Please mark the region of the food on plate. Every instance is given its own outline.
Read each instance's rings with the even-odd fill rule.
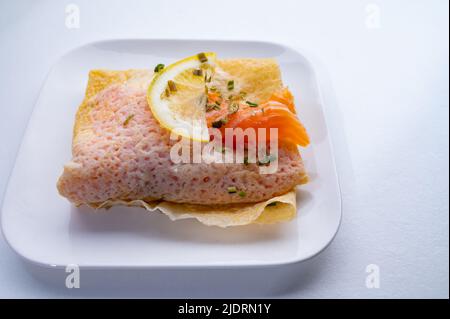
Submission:
[[[195,218],[206,225],[230,226],[254,223],[271,223],[293,219],[296,213],[295,187],[308,181],[298,147],[310,144],[308,134],[297,116],[291,91],[283,85],[278,64],[272,59],[218,59],[215,54],[206,52],[183,59],[169,66],[159,65],[149,70],[128,70],[124,71],[94,70],[90,72],[85,97],[78,110],[75,121],[72,145],[72,159],[66,164],[57,184],[60,194],[76,205],[87,205],[97,208],[106,208],[115,205],[141,206],[149,210],[160,210],[172,219]],[[226,162],[223,158],[239,148],[234,140],[232,144],[224,144],[227,129],[255,129],[255,147],[266,147],[265,153],[250,154],[251,140],[244,140],[243,162]],[[220,147],[212,153],[221,157],[223,161],[207,162],[192,162],[194,150],[204,150],[213,137],[213,130],[222,135]],[[181,143],[190,151],[189,162],[177,162],[173,160],[173,148]],[[276,160],[276,171],[269,173],[260,172]],[[278,136],[271,132],[263,135],[260,129],[278,128]],[[276,137],[278,144],[271,144]]]

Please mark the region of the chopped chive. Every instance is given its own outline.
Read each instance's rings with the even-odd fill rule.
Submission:
[[[212,86],[208,89],[213,92],[217,91],[217,87],[216,86]]]
[[[217,99],[215,102],[216,105],[220,106],[221,104]]]
[[[270,163],[271,162],[275,161],[278,158],[275,155],[271,154],[269,155],[265,155],[262,159],[258,161],[258,165],[265,165]]]
[[[229,114],[233,114],[237,112],[239,109],[239,104],[235,103],[233,103],[229,105],[228,108],[228,112]]]
[[[206,53],[201,52],[203,53],[198,53],[197,56],[201,63],[204,63],[208,61],[208,59],[205,54]]]
[[[222,127],[223,124],[221,120],[216,121],[212,122],[212,127],[214,128],[218,128]]]
[[[134,114],[132,114],[128,116],[127,117],[123,123],[123,126],[127,126],[128,124],[134,116]]]
[[[177,90],[177,88],[175,82],[171,80],[169,80],[168,83],[168,85],[170,92],[176,92]]]
[[[272,206],[276,206],[277,202],[272,202],[266,205],[267,207]]]
[[[235,186],[231,186],[227,188],[228,193],[235,193],[237,192],[237,188]]]
[[[201,76],[203,75],[203,71],[200,69],[194,69],[193,71],[193,75],[197,76]]]
[[[157,64],[155,68],[154,67],[154,72],[157,73],[163,69],[164,69],[165,65],[163,64]]]
[[[215,128],[219,128],[221,127],[228,122],[228,119],[226,118],[222,118],[222,119],[212,122],[212,126]]]
[[[246,192],[242,191],[239,191],[238,194],[240,197],[245,197],[246,196]]]
[[[229,80],[231,81],[228,81],[227,85],[227,89],[230,91],[234,89],[234,80]]]
[[[251,101],[246,101],[246,105],[247,104],[251,107],[256,107],[259,105],[257,103],[249,102]]]
[[[216,104],[207,104],[206,107],[206,112],[209,112],[213,110],[220,110],[220,106]]]
[[[246,92],[242,91],[239,93],[240,98],[244,98],[247,94]]]

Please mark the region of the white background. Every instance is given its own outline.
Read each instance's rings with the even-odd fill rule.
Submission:
[[[26,264],[13,253],[1,237],[0,242],[0,297],[250,297],[325,298],[354,297],[358,298],[387,297],[449,297],[449,291],[449,72],[449,31],[448,1],[349,1],[261,1],[199,1],[176,0],[164,1],[0,1],[0,198],[2,198],[21,138],[40,88],[51,65],[68,50],[91,41],[112,38],[182,38],[262,40],[279,42],[304,51],[326,70],[328,79],[321,83],[330,130],[333,139],[343,199],[343,219],[340,231],[334,241],[322,254],[304,263],[281,268],[238,271],[217,270],[211,271],[91,272],[81,273],[81,288],[69,290],[64,287],[64,273],[56,273]],[[71,2],[80,7],[80,29],[68,29],[65,25],[65,8]],[[377,264],[380,268],[381,287],[376,289],[365,288],[367,264]],[[379,28],[372,28],[375,17],[379,12]]]

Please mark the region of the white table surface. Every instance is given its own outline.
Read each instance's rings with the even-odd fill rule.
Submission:
[[[28,118],[49,68],[65,52],[84,43],[107,38],[183,38],[263,40],[280,42],[307,52],[327,73],[321,84],[336,157],[343,199],[343,219],[340,231],[332,244],[322,253],[309,261],[278,269],[193,271],[81,272],[81,288],[68,290],[64,284],[65,273],[52,271],[26,264],[0,238],[0,297],[28,297],[37,298],[60,297],[277,297],[296,298],[449,297],[449,44],[448,1],[368,1],[364,0],[326,1],[248,1],[238,0],[216,1],[190,1],[182,0],[160,1],[0,1],[0,193],[2,198]],[[78,5],[80,12],[80,29],[67,29],[65,8],[70,2]],[[380,268],[380,289],[366,288],[366,267],[374,263]]]

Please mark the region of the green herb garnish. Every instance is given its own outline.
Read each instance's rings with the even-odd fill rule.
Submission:
[[[227,188],[228,193],[232,194],[230,193],[235,193],[237,192],[237,188],[235,186],[231,186]]]
[[[246,101],[246,105],[247,104],[251,107],[256,107],[259,105],[257,103],[249,102],[251,101]]]
[[[270,163],[271,162],[275,161],[278,158],[275,155],[271,154],[269,155],[265,155],[262,159],[258,161],[258,165],[265,165]]]
[[[227,118],[223,118],[217,121],[212,122],[212,127],[216,128],[220,128],[221,127],[228,122],[228,119]]]
[[[213,110],[220,110],[220,106],[216,104],[207,104],[206,107],[206,112],[209,112]]]
[[[165,65],[163,64],[157,64],[155,68],[154,67],[154,72],[157,73],[163,69],[164,69]]]
[[[222,127],[223,124],[221,120],[217,121],[212,122],[212,127],[214,128],[218,128]]]
[[[201,63],[204,63],[208,61],[208,59],[205,54],[206,53],[198,53],[197,56]]]
[[[194,69],[193,71],[193,75],[197,76],[201,76],[203,75],[203,71],[200,69]]]
[[[244,197],[246,196],[246,192],[242,191],[238,191],[236,187],[235,186],[231,186],[227,188],[227,190],[229,194],[233,194],[237,193],[240,197]]]
[[[132,114],[128,116],[127,117],[123,123],[123,126],[127,126],[128,124],[134,116],[134,114]]]
[[[227,89],[230,91],[234,89],[234,80],[229,80],[231,81],[228,81],[227,85]]]

